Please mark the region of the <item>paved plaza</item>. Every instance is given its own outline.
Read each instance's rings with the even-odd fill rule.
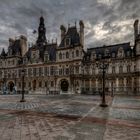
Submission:
[[[109,105],[106,109],[99,106],[101,100],[100,96],[86,95],[88,96],[80,95],[25,95],[26,102],[22,103],[19,102],[22,95],[0,95],[0,140],[140,140],[140,96],[115,96],[113,99],[109,96],[106,98]]]

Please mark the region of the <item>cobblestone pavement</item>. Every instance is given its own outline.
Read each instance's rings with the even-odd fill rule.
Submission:
[[[112,97],[107,97],[107,101],[110,107],[104,108],[99,106],[101,98],[98,96],[58,95],[51,96],[41,95],[25,95],[26,101],[27,102],[21,103],[19,101],[21,97],[20,95],[0,95],[0,140],[119,140],[139,140],[140,134],[140,96],[115,96],[112,101]]]

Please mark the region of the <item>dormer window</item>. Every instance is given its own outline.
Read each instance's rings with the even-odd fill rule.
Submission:
[[[123,48],[119,48],[118,53],[118,57],[122,57],[120,58],[124,57],[124,52]]]
[[[109,56],[109,52],[110,53],[108,49],[106,49],[105,52],[105,56]]]
[[[66,46],[69,46],[70,44],[70,38],[66,38],[65,43]]]
[[[127,55],[129,58],[130,54],[130,51],[127,51]]]
[[[92,59],[96,59],[96,53],[95,52],[96,51],[92,52]]]

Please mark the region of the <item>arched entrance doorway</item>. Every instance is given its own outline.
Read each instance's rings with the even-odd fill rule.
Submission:
[[[67,91],[68,91],[69,84],[67,80],[66,81],[65,79],[61,81],[61,85],[59,86],[61,86],[61,90],[66,92]]]
[[[33,90],[36,90],[36,80],[33,80],[32,85],[33,83]]]
[[[8,84],[8,88],[10,92],[12,92],[14,87],[14,84],[11,80]]]

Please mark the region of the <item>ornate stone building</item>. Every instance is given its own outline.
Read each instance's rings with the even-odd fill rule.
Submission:
[[[108,63],[108,69],[106,69],[106,91],[109,93],[129,94],[129,93],[133,94],[140,93],[140,33],[138,21],[137,19],[134,24],[135,40],[135,45],[130,47],[130,43],[125,43],[113,45],[87,49],[87,51],[84,51],[84,25],[83,21],[79,21],[79,30],[76,26],[69,26],[66,30],[66,27],[62,25],[60,26],[61,34],[61,41],[59,46],[56,41],[49,42],[46,37],[46,30],[43,17],[40,17],[40,21],[38,29],[38,36],[36,42],[30,47],[28,47],[27,39],[25,36],[21,36],[17,39],[9,39],[9,45],[7,53],[3,48],[0,57],[0,82],[1,92],[6,91],[9,93],[13,92],[14,87],[16,87],[17,91],[21,91],[22,86],[21,73],[24,68],[25,72],[25,77],[24,84],[25,90],[31,93],[44,93],[49,94],[60,93],[96,93],[102,90],[102,73],[96,65],[105,61]],[[102,57],[108,55],[109,57],[102,59]]]

